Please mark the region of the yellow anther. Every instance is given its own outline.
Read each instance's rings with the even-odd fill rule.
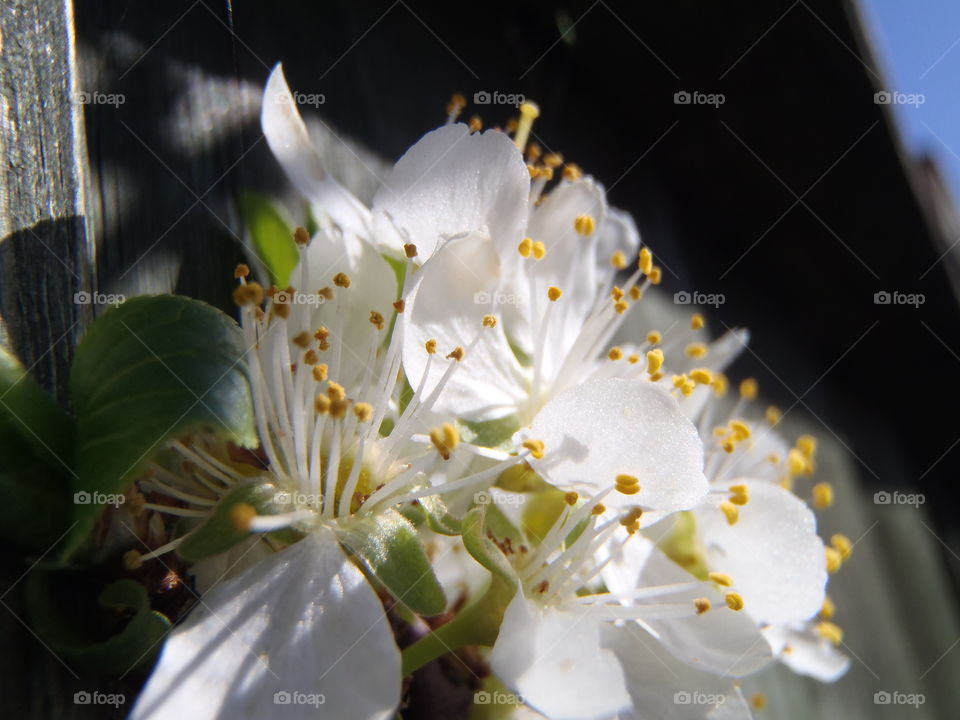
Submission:
[[[750,700],[751,704],[755,710],[762,710],[766,708],[767,704],[767,697],[762,693],[757,692],[753,695]]]
[[[713,429],[712,433],[714,437],[719,437],[717,438],[723,437],[728,434],[729,430],[726,426],[718,426]]]
[[[618,314],[623,315],[629,308],[629,303],[624,300],[620,300],[614,304],[614,309]]]
[[[736,448],[736,442],[733,438],[729,438],[720,444],[722,448],[727,454],[733,453]]]
[[[654,330],[649,332],[646,339],[648,343],[652,345],[656,345],[662,342],[662,333],[656,330]]]
[[[470,118],[469,123],[469,132],[473,133],[478,132],[482,129],[483,125],[481,117],[477,115],[475,115]]]
[[[825,596],[824,601],[819,614],[822,619],[826,620],[830,620],[835,616],[836,610],[836,606],[833,600],[829,596]]]
[[[619,361],[624,357],[624,353],[620,347],[615,346],[609,350],[608,354],[608,358],[612,361]]]
[[[294,336],[291,341],[296,345],[305,351],[308,348],[311,342],[311,336],[308,332],[304,331]]]
[[[301,227],[297,227],[294,233],[294,238],[295,242],[299,245],[305,245],[309,244],[311,238],[309,232],[305,228]]]
[[[628,362],[631,364],[636,364],[640,362],[641,358],[641,356],[637,354],[631,354],[628,358]]]
[[[594,233],[596,229],[596,220],[591,214],[581,214],[576,216],[574,223],[574,228],[577,233],[583,236],[588,237]]]
[[[369,319],[370,323],[374,325],[378,330],[383,330],[385,327],[385,321],[384,316],[380,313],[376,311],[371,310]]]
[[[843,561],[846,562],[852,554],[853,544],[850,539],[845,534],[838,533],[831,536],[830,540],[831,544],[840,554]]]
[[[770,464],[775,465],[779,465],[782,459],[778,453],[774,452],[767,455],[767,460]]]
[[[709,370],[701,368],[691,370],[689,374],[691,379],[698,384],[708,385],[713,382],[713,375]]]
[[[333,289],[328,286],[326,286],[319,289],[317,294],[321,296],[326,300],[332,300],[334,297],[334,293]]]
[[[374,410],[373,406],[369,403],[363,402],[355,404],[353,409],[356,416],[360,422],[368,422],[372,419]]]
[[[329,369],[327,364],[316,364],[312,369],[312,374],[315,381],[320,382],[327,380],[328,376]]]
[[[758,394],[758,382],[753,378],[747,378],[742,381],[739,388],[740,394],[743,398],[750,401],[755,400]]]
[[[624,298],[625,294],[623,290],[618,286],[614,286],[611,290],[611,297],[614,302],[618,301]]]
[[[310,366],[316,365],[319,361],[319,354],[314,350],[312,349],[307,351],[304,355],[304,361],[305,365]]]
[[[325,326],[321,326],[314,334],[314,337],[319,341],[326,341],[329,337],[331,333],[329,329]]]
[[[541,241],[537,241],[533,243],[532,251],[533,255],[536,260],[540,260],[544,258],[547,253],[547,249],[545,244]]]
[[[731,488],[731,494],[728,500],[735,505],[743,506],[749,503],[749,493],[746,489],[746,486],[733,486],[745,489],[743,492],[738,492],[734,491],[734,488]]]
[[[736,484],[729,487],[729,492],[736,494],[749,494],[749,486],[745,484]]]
[[[798,449],[792,448],[787,455],[787,469],[791,476],[796,476],[801,474],[807,469],[807,460]]]
[[[398,313],[403,313],[405,309],[405,302],[402,298],[393,303],[394,310]]]
[[[646,354],[647,360],[647,372],[652,375],[661,369],[664,362],[664,354],[662,349],[657,348],[652,350],[651,350]]]
[[[794,487],[794,481],[792,477],[788,475],[784,475],[778,482],[779,486],[788,491],[793,493]]]
[[[640,250],[639,259],[639,268],[643,274],[649,276],[653,268],[653,259],[651,251],[645,247]]]
[[[523,152],[529,137],[534,121],[540,114],[539,108],[533,101],[526,101],[521,104],[519,108],[520,116],[514,138],[514,143],[519,150]]]
[[[814,507],[820,509],[829,508],[834,503],[834,491],[832,485],[827,482],[822,482],[813,486],[812,491]]]
[[[624,269],[627,265],[627,260],[625,254],[621,251],[617,250],[619,251],[615,251],[611,257],[611,264],[615,269],[620,270]]]
[[[457,346],[445,357],[448,359],[453,359],[457,362],[461,362],[465,356],[465,349],[461,346]]]
[[[334,284],[337,286],[345,289],[350,287],[352,283],[350,276],[345,273],[341,272],[334,275],[333,280]]]
[[[709,572],[708,575],[709,579],[721,586],[726,587],[733,587],[733,578],[728,574],[720,572]]]
[[[825,547],[826,567],[828,573],[832,574],[838,571],[842,564],[842,557],[839,551],[832,547]]]
[[[437,340],[433,339],[428,339],[425,344],[425,348],[428,354],[436,354],[438,346]]]
[[[699,615],[709,611],[712,607],[712,603],[709,599],[705,597],[697,598],[693,601],[697,614]]]
[[[810,435],[803,435],[798,438],[796,445],[797,449],[802,453],[804,457],[810,459],[815,455],[817,444],[816,438]]]
[[[532,164],[528,164],[527,167],[529,174],[532,179],[536,179],[540,174],[540,169],[536,165]]]
[[[651,374],[649,379],[653,382],[659,382],[664,376],[664,372],[656,372]]]
[[[778,424],[782,417],[782,412],[775,406],[768,406],[765,417],[768,424],[774,426]]]
[[[735,436],[738,440],[744,440],[750,438],[752,434],[750,427],[747,424],[740,420],[732,420],[730,423],[730,427]]]
[[[528,259],[533,253],[534,242],[531,237],[526,237],[518,244],[518,251],[521,256]]]
[[[563,292],[559,287],[551,286],[548,290],[547,294],[550,301],[554,302],[560,299],[563,293]]]
[[[735,525],[739,518],[739,510],[737,506],[728,501],[723,501],[720,505],[720,509],[725,515],[729,525]]]
[[[536,459],[542,459],[545,454],[545,444],[542,440],[528,439],[522,443],[522,447],[530,451],[532,456]]]
[[[702,342],[695,342],[688,345],[685,350],[685,353],[688,357],[698,359],[705,358],[708,354],[709,350],[707,345]]]
[[[247,503],[239,503],[230,510],[230,519],[234,529],[238,532],[250,532],[252,521],[256,518],[257,514],[255,508],[251,505]]]
[[[496,316],[488,314],[483,316],[482,323],[483,327],[490,328],[495,328],[497,325],[497,320]]]
[[[139,569],[142,565],[142,556],[140,552],[135,549],[132,549],[123,554],[123,562],[124,568],[131,571]]]
[[[315,411],[319,414],[326,414],[329,412],[332,401],[327,395],[320,394],[315,397],[314,404]]]
[[[627,495],[632,495],[640,492],[641,488],[639,483],[639,479],[634,476],[626,474],[620,474],[616,476],[616,490],[621,493]]]
[[[715,396],[723,398],[727,394],[729,387],[729,381],[725,374],[721,373],[717,373],[714,377],[714,380],[712,384]]]
[[[467,103],[465,96],[459,92],[452,95],[447,107],[447,114],[456,117],[460,113]]]
[[[602,503],[598,503],[591,512],[594,515],[601,515],[606,512],[606,507]]]
[[[451,452],[459,445],[460,439],[459,433],[454,425],[450,423],[444,423],[441,427],[431,429],[430,434],[431,441],[438,451],[441,457],[445,460],[449,460]]]
[[[543,157],[543,164],[548,167],[553,168],[557,168],[563,164],[563,158],[561,154],[557,153],[549,153]]]
[[[691,329],[696,330],[702,329],[705,325],[705,320],[702,314],[698,313],[694,313],[691,317]]]
[[[622,526],[629,528],[635,525],[639,526],[639,521],[643,514],[643,509],[639,506],[633,506],[627,510],[627,512],[621,517],[619,521]]]
[[[725,601],[727,605],[731,610],[738,611],[742,610],[744,606],[744,601],[741,595],[735,592],[730,592],[725,595]]]
[[[569,505],[573,506],[578,502],[579,496],[577,492],[573,491],[568,491],[564,496],[565,503]]]
[[[572,181],[582,178],[583,172],[581,168],[576,164],[570,163],[565,166],[563,172],[563,177],[565,180]]]
[[[820,636],[826,639],[836,646],[838,646],[842,643],[843,637],[843,632],[841,628],[834,623],[827,621],[823,621],[817,625],[817,631]]]
[[[630,290],[630,296],[632,300],[636,301],[642,299],[642,293],[641,289],[637,286],[633,286]]]
[[[263,302],[265,295],[264,289],[259,283],[253,282],[248,282],[238,286],[234,291],[233,296],[235,303],[239,306],[258,306]]]
[[[327,394],[332,401],[343,401],[346,397],[346,392],[344,387],[338,383],[332,381],[328,383]]]
[[[412,243],[405,243],[404,246],[404,251],[405,255],[409,260],[417,256],[418,252],[416,245]]]
[[[659,285],[662,280],[662,269],[658,266],[654,266],[648,275],[651,284],[655,285]]]
[[[250,274],[250,269],[248,265],[240,263],[236,267],[234,273],[234,279],[247,278]]]

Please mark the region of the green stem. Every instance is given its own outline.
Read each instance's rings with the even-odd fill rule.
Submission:
[[[405,676],[414,672],[433,660],[447,653],[468,645],[492,646],[496,639],[504,612],[516,589],[500,577],[494,574],[488,589],[478,601],[468,606],[451,621],[425,636],[402,651],[402,671]]]

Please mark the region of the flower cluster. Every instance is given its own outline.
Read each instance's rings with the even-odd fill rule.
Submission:
[[[453,99],[447,124],[423,137],[399,160],[368,208],[332,178],[314,149],[278,66],[265,89],[262,122],[270,149],[311,208],[313,230],[296,229],[299,259],[285,288],[258,283],[247,266],[237,268],[237,293],[260,445],[255,463],[198,436],[172,445],[174,463],[156,463],[140,485],[171,500],[147,506],[185,521],[172,542],[127,561],[135,566],[173,549],[190,559],[203,599],[170,636],[132,717],[296,717],[389,718],[399,709],[403,677],[445,652],[478,645],[490,671],[488,690],[508,690],[531,710],[550,718],[709,717],[722,704],[725,718],[751,716],[738,681],[776,660],[827,682],[841,676],[848,665],[825,585],[852,550],[845,536],[820,540],[813,509],[832,502],[830,485],[806,483],[815,470],[815,439],[803,435],[792,448],[778,431],[778,411],[756,412],[757,383],[747,379],[732,393],[724,371],[748,339],[740,330],[710,342],[700,313],[681,329],[634,331],[643,324],[642,300],[662,274],[628,214],[608,206],[603,186],[576,167],[528,142],[537,108],[525,102],[509,127],[481,132],[479,120],[457,123],[463,99]],[[392,625],[443,614],[444,620],[400,653]]]

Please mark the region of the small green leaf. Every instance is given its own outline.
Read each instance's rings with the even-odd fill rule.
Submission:
[[[389,511],[383,515],[363,520],[340,533],[339,538],[349,550],[364,560],[374,575],[401,603],[417,613],[424,615],[434,615],[443,612],[446,606],[446,598],[433,570],[416,530],[408,520],[395,511]]]
[[[512,449],[510,442],[513,436],[520,428],[519,418],[515,415],[482,422],[461,421],[464,426],[470,430],[468,441],[486,447]]]
[[[66,552],[72,555],[89,533],[101,509],[95,498],[121,493],[169,439],[200,431],[211,431],[226,440],[251,448],[257,443],[242,333],[234,321],[215,308],[200,302],[178,296],[136,297],[98,317],[79,345],[71,372],[71,388],[77,423],[74,493],[84,493],[95,502],[74,505],[74,528]]]
[[[208,518],[198,527],[190,532],[177,549],[178,555],[187,562],[192,562],[224,552],[253,534],[237,528],[233,520],[232,512],[239,504],[244,503],[254,507],[259,515],[277,514],[283,510],[274,502],[278,488],[270,483],[252,482],[239,485],[231,490],[222,498]]]
[[[511,564],[501,549],[488,536],[486,524],[486,517],[487,505],[480,505],[470,510],[464,518],[462,524],[463,530],[462,539],[465,547],[469,553],[478,563],[503,579],[510,585],[515,587],[517,582],[517,576]]]
[[[270,198],[256,193],[244,192],[238,198],[238,207],[244,224],[250,233],[255,251],[269,272],[273,283],[280,287],[286,287],[289,283],[291,272],[299,261],[299,250],[293,238],[293,228]]]

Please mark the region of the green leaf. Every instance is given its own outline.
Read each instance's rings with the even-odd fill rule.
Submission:
[[[256,253],[267,269],[273,283],[282,288],[289,284],[291,272],[299,261],[299,250],[293,238],[293,229],[270,198],[256,193],[246,192],[240,194],[237,201],[243,223],[249,231]]]
[[[242,333],[234,321],[215,308],[200,302],[178,296],[137,297],[99,316],[79,345],[71,372],[71,387],[77,425],[75,493],[87,492],[94,502],[74,505],[74,528],[66,552],[71,555],[86,538],[101,510],[96,499],[122,492],[169,439],[207,430],[224,439],[249,448],[257,443]]]
[[[70,667],[108,674],[124,674],[134,669],[150,666],[162,645],[161,641],[172,625],[166,616],[151,609],[146,589],[136,581],[129,579],[117,580],[100,591],[93,603],[94,591],[88,572],[37,570],[28,577],[25,590],[26,606],[31,626],[46,645]]]
[[[480,505],[470,510],[464,518],[462,525],[463,530],[462,539],[465,547],[471,556],[480,564],[507,582],[511,586],[515,587],[518,580],[514,569],[502,550],[488,535],[486,520],[486,516],[488,505]]]
[[[283,511],[283,507],[276,504],[275,499],[278,489],[274,484],[262,482],[243,483],[230,490],[220,501],[211,514],[200,526],[193,530],[189,534],[177,548],[178,555],[187,562],[192,562],[224,552],[253,534],[237,528],[232,516],[233,510],[240,504],[245,503],[255,508],[258,515],[276,514]]]
[[[394,511],[389,511],[383,515],[363,520],[340,532],[339,537],[349,550],[364,560],[374,575],[401,603],[417,613],[424,615],[435,615],[443,612],[446,606],[446,599],[414,526],[406,518]]]
[[[468,441],[485,447],[500,448],[511,450],[513,446],[510,442],[513,436],[520,428],[519,418],[514,414],[506,417],[480,422],[461,421],[462,425],[469,429]]]

